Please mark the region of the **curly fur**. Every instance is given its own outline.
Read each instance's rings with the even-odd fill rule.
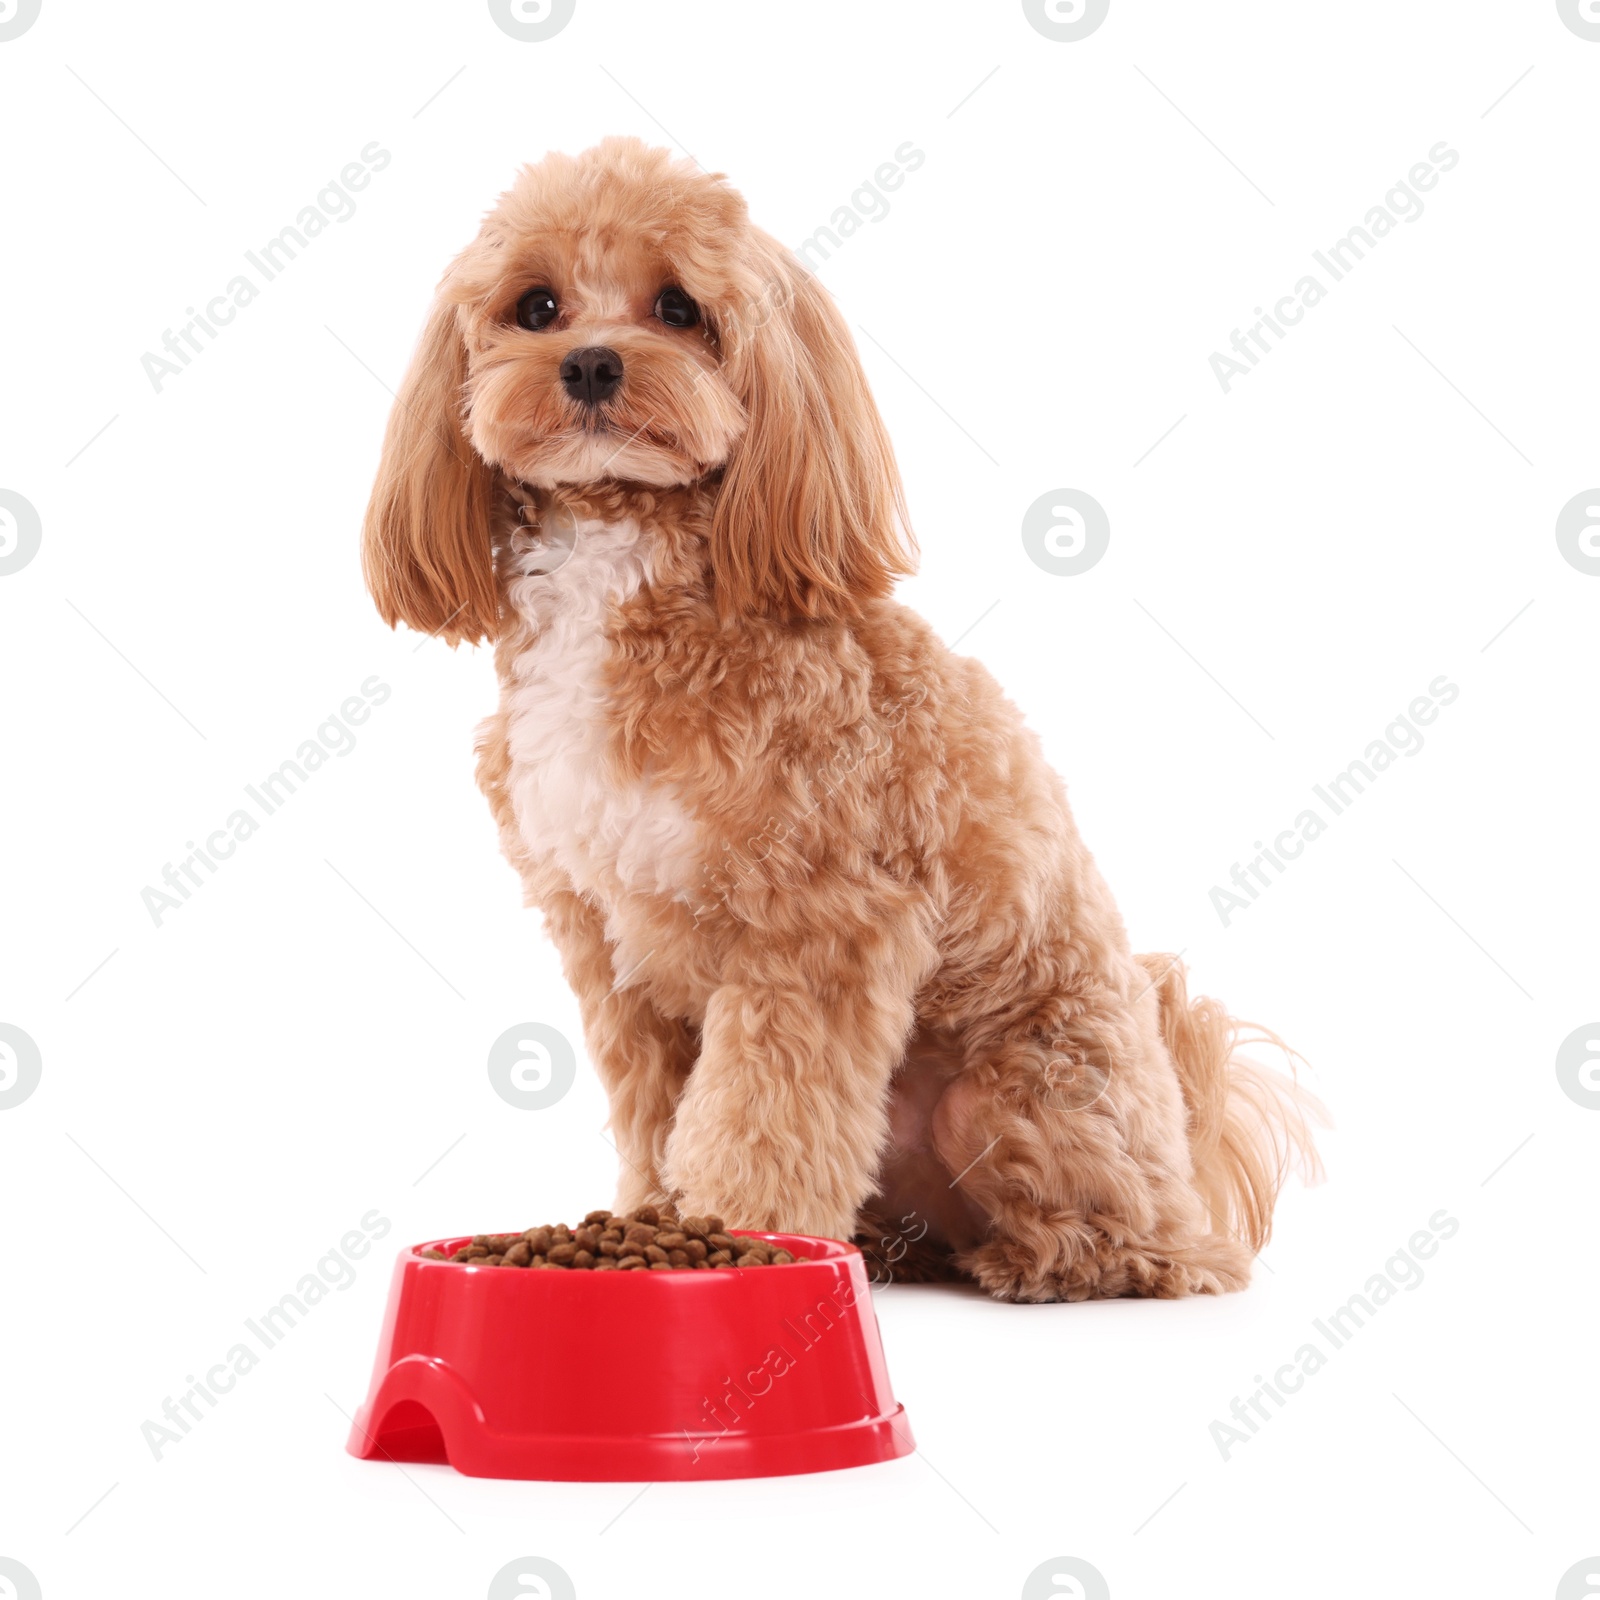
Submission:
[[[1289,1081],[1235,1060],[1241,1029],[1211,1000],[1190,1001],[1176,960],[1131,954],[1121,920],[1034,737],[980,664],[954,655],[889,590],[913,557],[893,455],[844,323],[816,279],[755,226],[727,183],[633,140],[526,168],[449,270],[392,417],[365,531],[365,573],[382,616],[455,641],[494,640],[502,702],[479,732],[479,779],[529,903],[542,909],[582,1008],[587,1044],[610,1098],[623,1208],[663,1198],[736,1224],[860,1238],[882,1271],[901,1277],[970,1276],[1001,1298],[1039,1300],[1224,1291],[1245,1284],[1288,1164],[1311,1155],[1304,1098]],[[598,409],[570,398],[558,378],[567,351],[592,344],[618,352],[622,387]],[[556,512],[579,528],[571,559],[552,572],[526,558],[527,544]],[[554,290],[561,316],[537,332],[517,326],[516,302],[536,284]],[[669,283],[699,303],[700,326],[672,329],[651,313]]]

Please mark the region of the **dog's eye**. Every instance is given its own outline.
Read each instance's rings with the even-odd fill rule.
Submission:
[[[556,319],[559,309],[554,293],[547,287],[540,286],[530,290],[517,303],[517,321],[522,328],[536,331],[544,328]]]
[[[681,288],[670,286],[661,291],[654,308],[655,315],[666,325],[676,328],[686,328],[694,326],[700,322],[700,311],[697,305]]]

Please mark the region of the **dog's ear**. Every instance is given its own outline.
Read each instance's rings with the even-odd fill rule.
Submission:
[[[384,621],[440,636],[451,644],[493,639],[499,631],[498,601],[492,563],[491,522],[496,479],[463,432],[463,395],[468,365],[454,305],[442,298],[435,304],[388,421],[381,460],[363,529],[363,568],[368,588]]]
[[[752,613],[826,618],[850,614],[862,601],[887,594],[896,577],[914,570],[914,546],[906,526],[903,493],[888,436],[871,396],[847,327],[827,293],[810,273],[776,242],[761,236],[764,291],[720,327],[726,377],[746,410],[748,422],[726,465],[712,520],[711,549],[717,601],[724,615]]]

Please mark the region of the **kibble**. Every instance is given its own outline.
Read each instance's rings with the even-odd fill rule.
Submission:
[[[721,1217],[679,1216],[671,1210],[647,1205],[622,1216],[606,1210],[591,1211],[575,1229],[563,1223],[533,1227],[520,1234],[478,1235],[448,1256],[435,1248],[421,1252],[427,1259],[525,1270],[668,1271],[737,1269],[793,1263],[796,1259],[790,1252],[764,1241],[727,1234]]]

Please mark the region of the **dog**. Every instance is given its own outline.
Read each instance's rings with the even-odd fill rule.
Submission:
[[[1207,998],[1190,1001],[1177,958],[1137,954],[1036,739],[982,665],[954,654],[890,592],[915,559],[896,461],[845,323],[818,280],[750,218],[728,181],[633,139],[609,139],[578,157],[554,154],[522,171],[445,274],[390,420],[363,534],[364,576],[381,617],[451,642],[494,642],[500,705],[479,730],[477,775],[529,904],[540,909],[578,999],[621,1160],[617,1209],[667,1203],[738,1226],[855,1239],[894,1280],[969,1279],[1004,1301],[1220,1293],[1245,1286],[1290,1166],[1316,1174],[1306,1097],[1289,1077],[1238,1059],[1248,1029]]]

